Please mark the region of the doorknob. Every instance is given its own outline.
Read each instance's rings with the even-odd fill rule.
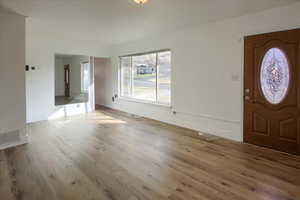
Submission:
[[[252,101],[250,96],[245,96],[244,99],[245,97],[245,101],[247,101],[251,103],[253,103],[253,101]]]
[[[245,93],[250,93],[250,89],[245,89]]]

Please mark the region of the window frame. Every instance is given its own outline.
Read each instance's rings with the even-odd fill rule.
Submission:
[[[166,103],[158,101],[159,97],[159,75],[158,58],[158,54],[161,53],[166,52],[170,52],[171,54],[171,58],[172,58],[172,52],[171,49],[161,49],[163,50],[152,51],[141,53],[131,54],[119,56],[119,76],[118,78],[119,82],[118,86],[119,90],[119,95],[120,99],[122,99],[139,103],[151,104],[163,106],[167,107],[171,107],[172,100],[171,96],[172,92],[172,81],[171,82],[170,85],[170,102]],[[138,99],[133,97],[133,68],[132,61],[134,56],[140,56],[147,55],[150,54],[156,54],[156,61],[155,65],[156,71],[156,100],[154,101],[143,99]],[[122,58],[127,58],[125,57],[130,57],[130,96],[123,96],[122,94],[122,90],[123,86],[122,85],[123,81],[122,76]],[[171,72],[172,72],[172,63],[172,59],[171,60]],[[172,80],[172,74],[173,73],[171,73],[170,78]]]

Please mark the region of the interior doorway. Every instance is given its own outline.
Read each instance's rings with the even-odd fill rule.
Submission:
[[[64,66],[64,75],[65,91],[65,97],[69,98],[70,96],[70,65],[68,64]]]
[[[91,69],[90,58],[89,56],[73,55],[60,54],[56,54],[55,57],[55,105],[59,106],[72,104],[85,103],[89,102],[89,96],[93,82],[91,78]]]
[[[245,37],[245,55],[244,84],[244,141],[249,143],[274,149],[294,154],[300,154],[300,73],[300,65],[299,67],[300,55],[299,47],[300,41],[300,29],[278,32]]]

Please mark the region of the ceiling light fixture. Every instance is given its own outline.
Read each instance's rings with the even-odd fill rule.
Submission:
[[[138,4],[144,4],[148,2],[148,0],[133,0]]]

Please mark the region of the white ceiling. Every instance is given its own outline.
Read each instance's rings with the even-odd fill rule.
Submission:
[[[146,4],[142,6],[133,3],[133,0],[0,0],[0,6],[29,17],[29,24],[31,28],[62,37],[86,38],[111,44],[114,44],[145,37],[155,34],[172,31],[181,27],[196,23],[200,24],[232,17],[240,16],[246,14],[284,5],[299,1],[300,0],[151,0]]]

